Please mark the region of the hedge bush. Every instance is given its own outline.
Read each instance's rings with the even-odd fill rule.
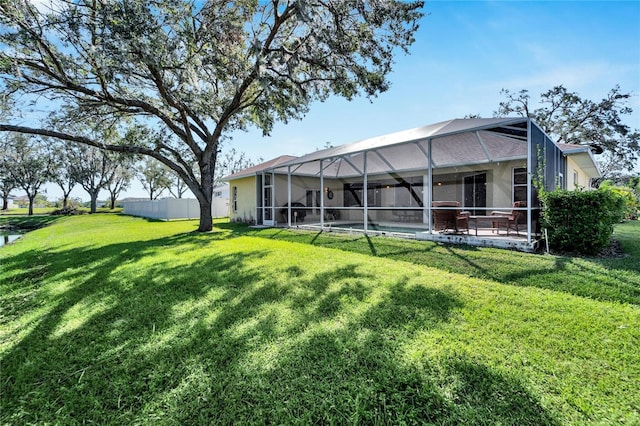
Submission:
[[[623,212],[625,219],[635,220],[638,216],[640,208],[640,191],[640,186],[634,191],[634,187],[622,186],[615,186],[613,182],[609,180],[605,180],[600,184],[600,188],[609,190],[620,196],[624,199],[624,203]]]
[[[613,225],[621,221],[624,215],[624,198],[606,188],[593,191],[575,191],[559,190],[542,193],[540,197],[543,202],[542,226],[547,229],[549,244],[552,249],[559,251],[591,255],[596,254],[609,245],[613,229]]]

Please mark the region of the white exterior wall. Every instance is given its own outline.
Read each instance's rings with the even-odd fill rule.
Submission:
[[[566,169],[567,176],[565,176],[567,190],[584,189],[588,190],[594,188],[591,188],[591,179],[573,160],[570,156],[567,159],[567,171]]]
[[[259,194],[257,194],[257,190],[256,178],[253,176],[229,181],[229,187],[230,191],[229,200],[229,214],[231,221],[252,222],[256,219],[256,200]],[[236,209],[234,210],[233,200],[234,194],[234,190],[235,189],[237,198],[236,203]]]
[[[459,201],[463,200],[463,180],[465,176],[482,172],[486,173],[486,198],[487,206],[505,208],[511,207],[513,203],[513,169],[518,168],[526,167],[525,160],[516,160],[495,163],[488,165],[484,164],[480,165],[455,168],[450,168],[434,169],[433,182],[433,194],[432,196],[434,201]],[[439,181],[442,185],[438,185]]]
[[[491,200],[487,195],[487,204],[497,207],[511,207],[513,204],[513,187],[514,189],[513,174],[515,168],[526,168],[526,162],[522,161],[511,161],[509,162],[502,162],[494,165],[492,169],[492,178],[488,180],[488,193],[490,189],[492,194]]]

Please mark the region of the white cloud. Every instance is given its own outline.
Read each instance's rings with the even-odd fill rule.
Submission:
[[[527,75],[518,76],[512,79],[499,82],[503,87],[513,89],[525,88],[530,90],[547,89],[559,84],[562,84],[571,90],[589,85],[601,79],[607,72],[608,67],[603,64],[578,64],[570,66],[565,66],[549,69],[543,72],[537,72]]]

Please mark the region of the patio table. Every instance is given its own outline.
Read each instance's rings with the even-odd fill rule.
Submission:
[[[491,220],[491,221],[495,220],[502,216],[508,215],[508,212],[492,212],[492,215],[473,215],[469,216],[469,220],[474,222],[475,236],[479,235],[478,234],[478,221],[487,220]],[[494,227],[492,222],[492,233],[495,229],[499,234],[499,228]]]

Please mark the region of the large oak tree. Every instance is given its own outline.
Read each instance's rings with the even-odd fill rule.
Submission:
[[[619,86],[612,88],[602,100],[590,100],[566,89],[562,84],[541,94],[538,108],[532,105],[529,92],[525,90],[513,93],[503,88],[502,94],[507,98],[499,104],[499,109],[495,112],[495,116],[508,116],[515,113],[522,116],[534,118],[544,131],[561,143],[597,146],[604,150],[604,158],[599,163],[605,178],[620,170],[632,171],[637,164],[640,157],[640,130],[632,128],[624,123],[624,116],[633,113],[629,103],[633,96],[631,93],[622,92]]]
[[[133,1],[83,0],[53,2],[55,10],[43,14],[24,0],[0,1],[0,88],[22,99],[40,104],[60,105],[68,124],[80,121],[107,126],[134,127],[140,124],[151,125],[155,130],[153,138],[122,138],[121,143],[111,144],[67,129],[64,118],[34,126],[15,117],[0,124],[0,130],[45,135],[116,151],[148,155],[178,173],[200,202],[200,231],[212,229],[211,202],[217,158],[222,143],[234,131],[256,125],[267,135],[275,122],[302,118],[312,102],[336,95],[349,99],[359,95],[373,97],[389,88],[387,79],[395,53],[406,50],[413,42],[422,3],[390,0],[271,0],[214,0],[203,2],[179,0]]]

